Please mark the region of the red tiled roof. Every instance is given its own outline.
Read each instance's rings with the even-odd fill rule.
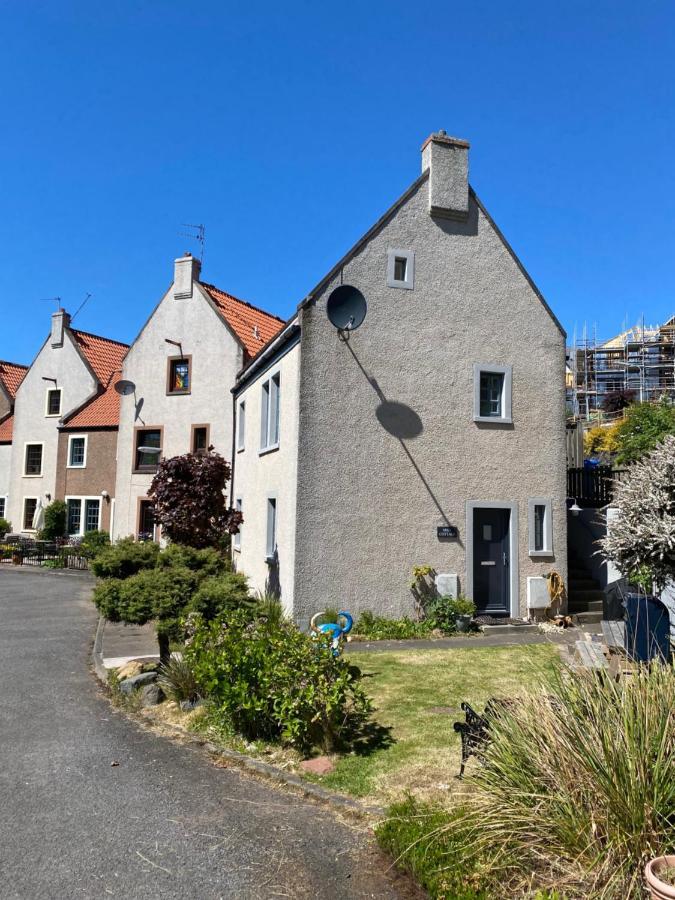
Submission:
[[[114,427],[119,424],[119,396],[113,387],[121,377],[122,362],[128,349],[128,345],[72,329],[73,336],[103,388],[102,392],[65,422],[67,428]]]
[[[1,361],[0,362],[0,379],[6,388],[11,398],[15,398],[16,392],[22,380],[28,370],[27,366]]]
[[[13,425],[13,414],[0,421],[0,443],[12,443]]]
[[[204,288],[215,304],[224,319],[229,325],[245,348],[245,358],[251,358],[257,354],[266,343],[278,333],[285,324],[283,320],[232,296],[207,283],[200,282],[201,287]]]

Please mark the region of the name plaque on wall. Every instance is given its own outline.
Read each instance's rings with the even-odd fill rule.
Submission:
[[[440,540],[456,540],[458,537],[458,529],[456,526],[448,525],[437,526],[437,538]]]

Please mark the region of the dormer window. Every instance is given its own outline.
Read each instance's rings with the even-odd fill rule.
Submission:
[[[54,388],[47,391],[46,406],[46,416],[59,416],[61,413],[61,388]]]

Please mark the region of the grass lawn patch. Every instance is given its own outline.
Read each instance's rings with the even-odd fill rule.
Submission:
[[[338,758],[335,770],[319,780],[326,787],[384,804],[400,799],[406,791],[419,798],[436,800],[456,789],[460,758],[460,738],[452,729],[453,722],[464,718],[459,705],[464,699],[481,711],[488,698],[495,696],[510,697],[530,686],[546,682],[561,661],[555,645],[539,644],[514,646],[389,652],[349,652],[349,661],[360,667],[364,674],[362,684],[375,705],[374,717],[379,727],[388,729],[389,740],[383,740],[381,735],[352,754]]]

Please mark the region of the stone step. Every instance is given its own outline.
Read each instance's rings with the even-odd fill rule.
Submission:
[[[601,600],[585,601],[570,599],[568,602],[568,611],[573,614],[576,614],[582,612],[602,612],[603,608],[603,603]]]
[[[574,614],[580,624],[584,625],[593,624],[599,624],[602,620],[602,612],[581,612],[583,613]]]
[[[598,601],[602,602],[605,596],[604,591],[598,589],[592,590],[576,591],[570,590],[568,596],[569,601],[576,602],[574,601],[589,602]]]

